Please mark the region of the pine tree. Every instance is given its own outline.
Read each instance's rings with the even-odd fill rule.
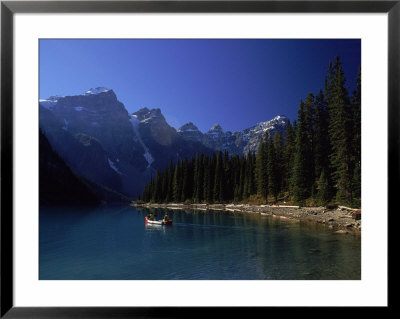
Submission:
[[[309,188],[310,175],[309,156],[311,152],[306,129],[305,122],[304,109],[304,104],[301,100],[298,113],[298,119],[296,131],[296,145],[292,175],[292,193],[294,201],[302,204],[310,195],[311,191]]]
[[[196,155],[194,163],[193,180],[193,202],[197,203],[198,202],[197,195],[198,180],[199,162],[200,162],[199,155],[197,152]]]
[[[251,153],[253,152],[248,152],[248,154],[245,161],[244,180],[243,193],[243,198],[247,198],[249,197],[256,192],[255,178],[254,172],[255,168],[255,156]]]
[[[148,195],[148,202],[153,201],[154,192],[155,186],[155,182],[153,178],[153,175],[151,175],[150,180],[148,191],[147,197]]]
[[[327,83],[327,107],[329,115],[329,134],[331,150],[330,159],[330,163],[332,171],[332,177],[336,187],[336,197],[338,201],[352,202],[352,179],[353,175],[351,143],[351,137],[352,119],[349,110],[349,102],[348,93],[345,84],[345,79],[340,60],[337,56],[332,69],[333,75],[331,81]]]
[[[278,195],[282,191],[284,186],[283,177],[284,166],[283,159],[284,161],[283,148],[283,144],[282,135],[279,133],[275,133],[273,139],[273,143],[275,158],[276,184],[277,182],[277,191]]]
[[[277,179],[277,164],[276,157],[273,140],[270,136],[267,141],[267,164],[268,186],[268,192],[274,197],[275,201],[277,200],[277,196],[279,191],[279,187]]]
[[[356,89],[353,94],[351,105],[352,103],[353,125],[353,134],[352,132],[353,139],[353,143],[352,147],[353,153],[353,163],[354,169],[352,183],[353,197],[357,198],[361,198],[361,68],[359,68],[356,80]]]
[[[328,117],[326,107],[326,102],[322,90],[320,90],[315,100],[315,131],[314,138],[315,136],[314,151],[314,177],[319,178],[322,172],[325,171],[326,178],[328,178],[329,172],[329,158],[330,149],[329,145],[328,126]]]
[[[165,201],[168,203],[172,201],[173,197],[173,188],[174,170],[174,166],[172,161],[171,159],[168,170],[168,175],[167,179],[168,183]]]
[[[203,195],[204,199],[207,203],[213,203],[213,198],[214,178],[214,174],[216,158],[215,154],[213,154],[211,158],[207,157],[205,162],[204,177],[204,191]]]
[[[284,190],[289,192],[289,197],[290,195],[291,190],[290,186],[290,183],[292,176],[294,158],[295,148],[295,133],[294,129],[291,124],[289,120],[287,125],[285,137],[284,154],[284,172],[283,176]]]
[[[318,204],[321,205],[325,205],[330,199],[330,191],[329,182],[324,170],[322,170],[318,181],[318,185],[317,190],[318,190],[317,195]]]
[[[307,155],[307,165],[308,163],[307,171],[308,175],[307,176],[307,187],[311,192],[313,196],[313,188],[315,191],[315,183],[316,183],[314,159],[315,145],[314,121],[315,113],[315,106],[314,108],[315,99],[313,94],[309,93],[306,98],[304,105],[304,131],[307,137],[308,149],[309,153]]]
[[[143,201],[146,202],[150,202],[151,199],[150,192],[151,179],[150,182],[148,182],[145,186],[142,196]]]
[[[262,141],[260,141],[256,157],[255,177],[257,189],[257,194],[267,199],[268,193],[268,185],[267,162],[267,155],[266,142],[264,138]]]
[[[240,160],[240,169],[239,180],[239,184],[237,187],[237,192],[236,197],[238,201],[242,201],[244,199],[245,187],[244,189],[245,179],[245,174],[246,162],[244,157],[243,156]]]
[[[361,163],[361,68],[359,68],[356,80],[356,89],[353,94],[352,99],[353,126],[353,149],[354,150],[355,162]]]
[[[190,166],[189,162],[187,158],[183,158],[185,159],[182,162],[182,180],[181,197],[181,202],[183,202],[187,199],[191,199],[191,194],[190,189],[191,191],[191,181]]]
[[[256,154],[252,152],[251,155],[251,184],[250,191],[252,195],[256,194],[257,190],[256,186],[255,175],[256,159]]]
[[[242,197],[243,199],[247,199],[250,195],[249,190],[249,182],[250,184],[249,175],[249,161],[250,151],[244,162],[244,168],[243,173],[244,171],[243,178],[243,190]]]
[[[203,154],[201,155],[196,157],[195,172],[195,178],[194,183],[195,187],[194,198],[195,202],[201,202],[203,199],[204,176],[204,156]]]
[[[158,169],[156,177],[154,190],[152,196],[152,201],[156,202],[157,203],[161,201],[162,192],[162,188],[161,173]]]
[[[353,197],[354,198],[361,198],[361,168],[360,163],[356,163],[355,166],[353,173],[352,183]]]
[[[216,163],[215,173],[213,193],[213,198],[214,202],[221,203],[223,202],[223,161],[222,152],[218,152]]]
[[[203,186],[203,194],[202,196],[203,200],[209,203],[210,203],[210,192],[211,194],[210,187],[210,180],[211,178],[210,173],[209,162],[209,158],[208,156],[204,156],[203,161],[203,169],[204,173]]]
[[[223,166],[223,181],[222,179],[223,187],[223,192],[222,196],[224,201],[229,201],[233,199],[233,174],[231,166],[232,166],[231,160],[230,158],[227,150],[224,151]]]
[[[182,186],[181,188],[182,183],[181,176],[181,165],[179,160],[175,168],[173,180],[173,200],[176,202],[180,202],[181,198]]]
[[[241,200],[240,189],[240,180],[241,164],[240,166],[241,161],[238,155],[236,155],[231,158],[231,168],[233,176],[232,177],[232,192],[233,190],[232,197],[233,195],[232,200],[236,202]]]
[[[329,63],[327,73],[325,77],[325,97],[327,105],[331,105],[333,103],[334,97],[334,93],[333,86],[335,75],[334,67],[331,61],[329,61]]]

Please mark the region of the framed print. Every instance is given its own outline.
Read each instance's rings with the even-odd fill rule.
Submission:
[[[389,307],[389,213],[394,207],[394,191],[398,186],[399,32],[400,4],[394,1],[4,1],[1,10],[1,317],[189,317],[193,312],[222,314],[228,306],[240,312],[269,307],[285,307],[298,310],[313,307]]]

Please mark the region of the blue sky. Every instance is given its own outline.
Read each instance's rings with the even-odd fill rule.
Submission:
[[[71,95],[80,94],[91,88],[102,86],[113,90],[131,114],[142,107],[160,108],[170,125],[178,128],[191,120],[202,132],[208,131],[214,123],[219,123],[224,130],[237,131],[250,127],[261,121],[266,121],[278,115],[285,115],[293,121],[297,116],[299,102],[310,92],[316,94],[324,87],[324,79],[329,62],[337,55],[341,58],[350,92],[353,91],[358,68],[361,64],[361,40],[344,39],[340,40],[270,40],[266,39],[228,40],[149,40],[86,40],[61,40],[41,39],[40,44],[40,62],[39,66],[40,86],[40,98],[45,99],[52,95]]]

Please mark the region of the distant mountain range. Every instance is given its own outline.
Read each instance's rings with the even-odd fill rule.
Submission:
[[[81,95],[69,96],[52,96],[45,100],[39,100],[40,126],[55,152],[62,158],[75,174],[83,177],[87,180],[125,195],[134,197],[142,191],[145,184],[158,169],[164,169],[170,162],[193,156],[197,153],[203,153],[212,154],[213,152],[227,150],[230,155],[243,155],[249,152],[256,152],[260,141],[267,133],[272,135],[276,132],[284,134],[288,121],[285,116],[280,115],[268,121],[259,123],[245,130],[236,132],[224,131],[220,125],[216,123],[208,132],[203,133],[191,122],[184,125],[177,130],[169,125],[165,119],[160,109],[153,109],[143,108],[130,115],[123,104],[119,102],[113,90],[99,87],[87,91]]]

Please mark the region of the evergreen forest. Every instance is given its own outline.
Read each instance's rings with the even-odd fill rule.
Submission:
[[[144,202],[165,203],[173,202],[198,203],[248,203],[252,204],[285,203],[304,206],[325,205],[332,203],[349,205],[353,207],[360,207],[361,203],[361,67],[358,71],[354,92],[349,92],[341,61],[338,56],[329,64],[325,79],[325,87],[318,92],[310,93],[299,103],[297,119],[287,125],[285,134],[266,135],[259,144],[258,151],[241,156],[230,156],[225,150],[211,155],[198,153],[194,158],[186,158],[175,163],[171,161],[164,170],[159,170],[146,186],[139,200]]]

